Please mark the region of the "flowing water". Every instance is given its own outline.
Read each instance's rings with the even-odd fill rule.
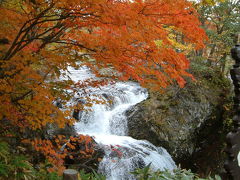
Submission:
[[[95,141],[104,149],[105,155],[99,166],[99,172],[105,174],[108,180],[123,180],[134,179],[134,176],[130,172],[137,168],[142,168],[151,163],[151,167],[154,171],[158,169],[162,170],[166,169],[171,170],[177,167],[171,157],[164,148],[157,147],[145,140],[137,140],[128,136],[128,126],[127,118],[125,115],[126,110],[127,110],[138,103],[146,99],[148,95],[146,90],[138,85],[137,83],[129,82],[119,82],[103,86],[100,88],[91,88],[90,93],[90,97],[97,95],[102,99],[109,101],[112,103],[99,104],[95,104],[91,107],[91,111],[86,111],[79,113],[79,122],[74,125],[79,134],[87,134],[94,137]],[[87,68],[82,68],[78,70],[69,67],[69,72],[68,76],[75,81],[82,80],[89,78],[94,78],[94,77]],[[75,97],[79,99],[80,97]]]

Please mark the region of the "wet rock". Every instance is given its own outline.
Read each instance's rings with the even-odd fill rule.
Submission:
[[[78,134],[77,133],[74,127],[74,126],[67,125],[66,124],[64,128],[59,128],[56,124],[52,123],[53,124],[48,124],[43,131],[44,133],[44,135],[43,135],[45,139],[52,139],[54,136],[59,135],[63,135],[67,137],[73,136]]]
[[[224,99],[221,95],[223,90],[223,89],[206,86],[199,86],[199,84],[192,83],[188,83],[186,87],[182,89],[174,86],[169,88],[162,94],[158,92],[149,92],[149,98],[135,106],[126,112],[128,119],[129,135],[137,139],[145,139],[158,146],[165,147],[173,157],[177,163],[183,161],[191,156],[199,147],[196,140],[200,130],[210,117],[216,116],[217,110]]]
[[[109,95],[108,95],[105,93],[102,94],[102,95],[105,99],[109,100],[110,99]]]
[[[78,109],[74,109],[73,113],[72,114],[73,119],[74,117],[78,122],[81,118],[82,111]],[[74,103],[79,104],[86,104],[86,100],[84,99],[77,98],[73,100],[76,102]]]
[[[72,117],[79,121],[80,120],[79,115],[80,117],[80,110],[76,109],[74,109],[73,114],[72,116],[74,116]]]

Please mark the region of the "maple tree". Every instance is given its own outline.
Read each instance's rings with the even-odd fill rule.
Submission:
[[[131,1],[101,0],[75,0],[45,1],[41,0],[29,1],[14,0],[1,2],[1,12],[0,16],[1,22],[0,38],[1,48],[0,75],[0,107],[0,119],[6,119],[19,127],[26,128],[39,129],[49,123],[57,122],[61,126],[67,123],[73,123],[73,118],[64,118],[71,115],[71,111],[62,111],[51,104],[57,97],[67,101],[69,94],[62,90],[71,87],[72,81],[52,81],[48,79],[57,79],[60,75],[60,70],[65,70],[70,65],[76,67],[76,62],[81,61],[81,66],[86,65],[98,76],[104,76],[99,73],[99,69],[109,67],[120,73],[116,76],[112,75],[111,79],[123,80],[134,79],[139,81],[143,86],[150,85],[156,88],[166,87],[175,81],[182,87],[185,82],[183,76],[191,76],[185,71],[188,69],[189,63],[184,54],[176,51],[174,43],[168,38],[172,31],[181,33],[185,42],[192,44],[193,48],[199,49],[203,47],[206,36],[203,30],[199,27],[200,23],[197,18],[197,14],[191,3],[184,0],[141,0]],[[160,45],[156,45],[156,41],[161,41]]]
[[[48,171],[53,172],[58,172],[58,174],[61,174],[65,168],[64,165],[64,161],[74,161],[78,163],[76,164],[83,164],[84,160],[91,158],[95,156],[96,156],[94,148],[95,144],[94,145],[94,140],[89,136],[85,135],[81,135],[73,137],[73,136],[68,139],[65,136],[59,135],[50,140],[35,139],[33,141],[25,140],[24,144],[25,143],[31,143],[35,150],[43,154],[51,165],[52,166],[48,168]]]
[[[53,103],[56,99],[60,99],[63,106],[79,88],[83,89],[87,86],[95,86],[106,84],[106,78],[112,80],[126,80],[133,79],[139,81],[141,85],[150,87],[154,89],[161,89],[176,81],[182,88],[185,83],[184,76],[192,77],[187,71],[189,63],[185,55],[189,48],[200,49],[204,47],[204,42],[207,38],[198,20],[198,15],[191,2],[184,0],[137,0],[133,1],[109,0],[60,0],[56,1],[34,0],[11,0],[0,2],[0,94],[0,118],[1,124],[0,130],[1,136],[15,136],[8,131],[13,127],[20,131],[24,131],[28,129],[37,130],[41,129],[49,123],[55,123],[60,127],[74,123],[72,116],[72,111],[77,108],[81,110],[83,108],[81,104],[64,110],[57,107]],[[59,81],[59,77],[68,66],[76,67],[87,66],[98,77],[102,77],[103,81],[91,80],[81,81],[75,84],[71,79]],[[66,155],[60,155],[55,150],[51,142],[47,140],[36,140],[32,142],[37,151],[43,151],[50,161],[56,164],[57,169],[62,165],[62,161],[55,162],[55,159],[64,158]],[[107,74],[101,74],[100,69],[110,68],[119,73]],[[181,35],[184,46],[174,40],[177,35]],[[42,143],[42,148],[36,145]]]

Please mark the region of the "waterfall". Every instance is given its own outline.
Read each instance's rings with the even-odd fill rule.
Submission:
[[[151,169],[156,170],[166,170],[164,169],[172,170],[177,167],[171,157],[165,149],[161,147],[157,147],[145,140],[137,140],[128,136],[127,118],[125,115],[126,110],[140,102],[146,99],[148,95],[146,89],[142,88],[139,84],[132,82],[115,82],[117,83],[103,86],[100,88],[91,88],[90,92],[90,96],[99,97],[105,100],[111,100],[111,103],[101,104],[93,104],[90,111],[84,111],[78,114],[80,121],[75,124],[76,131],[80,134],[86,134],[94,137],[95,141],[104,149],[105,155],[99,166],[99,172],[104,174],[110,180],[120,180],[135,179],[133,175],[130,172],[137,168],[142,168],[151,163]],[[73,68],[69,67],[68,72],[68,77],[77,82],[79,80],[83,80],[90,77],[94,78],[93,74],[86,67],[76,70]]]

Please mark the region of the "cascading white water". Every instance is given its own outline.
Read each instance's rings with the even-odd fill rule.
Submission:
[[[111,100],[111,105],[107,104],[94,104],[91,109],[91,111],[83,112],[79,114],[80,118],[79,122],[74,125],[79,134],[87,134],[94,137],[95,141],[102,146],[105,152],[105,156],[99,165],[99,172],[100,172],[106,175],[107,179],[120,180],[134,179],[134,176],[130,172],[137,168],[142,168],[150,163],[153,170],[161,169],[162,170],[166,169],[171,170],[177,167],[171,157],[164,148],[156,147],[148,141],[142,140],[137,140],[127,136],[128,131],[127,122],[127,118],[124,113],[132,106],[146,99],[148,95],[146,90],[140,87],[137,83],[129,82],[118,82],[114,84],[102,86],[100,89],[96,88],[91,88],[91,95],[97,95],[106,100]],[[69,72],[68,76],[75,81],[82,80],[90,77],[94,79],[94,77],[87,68],[82,68],[78,70],[69,67]]]

